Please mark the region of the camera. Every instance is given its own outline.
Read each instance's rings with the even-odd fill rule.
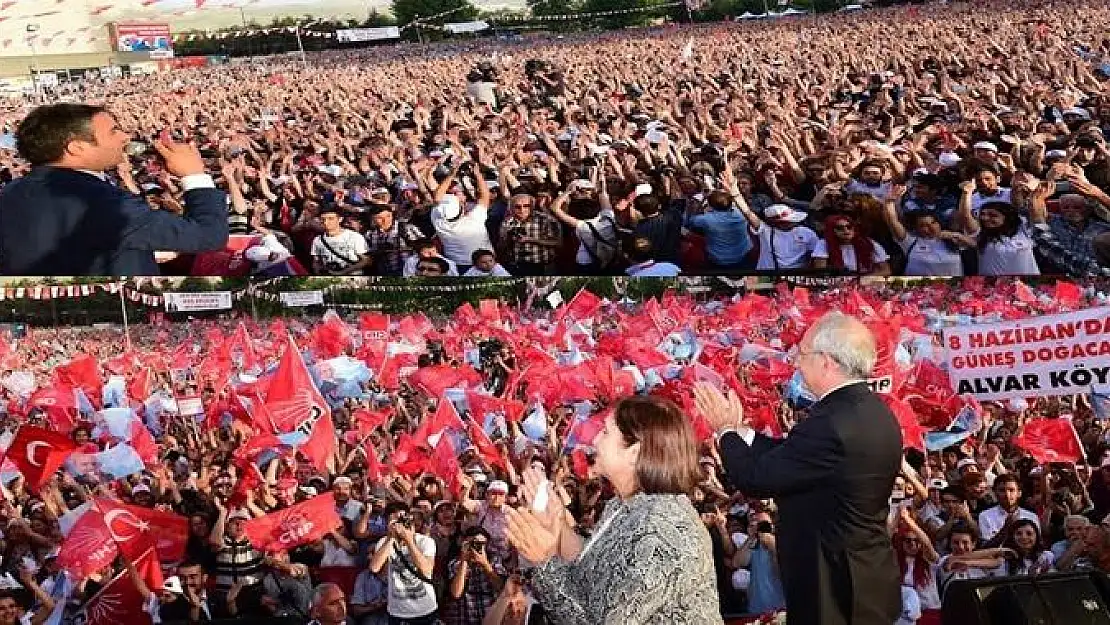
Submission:
[[[406,511],[398,514],[395,522],[407,528],[412,528],[414,523],[414,519],[411,512]]]
[[[756,533],[773,533],[773,526],[770,522],[766,521],[761,521],[756,526]]]
[[[493,363],[495,359],[501,352],[504,346],[500,339],[492,338],[479,342],[478,346],[480,363],[483,369],[488,368],[488,365]],[[524,229],[513,228],[511,232],[514,237],[522,235]]]
[[[481,553],[485,547],[481,544],[476,543],[472,542],[468,545],[470,550],[475,553]]]

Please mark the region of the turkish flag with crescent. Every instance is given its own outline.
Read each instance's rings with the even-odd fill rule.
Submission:
[[[77,447],[69,437],[57,432],[24,424],[18,431],[6,453],[6,457],[12,460],[23,474],[28,484],[36,490],[42,486],[66,460]]]
[[[289,550],[301,545],[318,540],[343,523],[337,511],[334,496],[331,492],[315,497],[292,507],[249,520],[244,525],[244,530],[252,545],[259,550],[270,553]]]
[[[105,498],[99,498],[96,503],[111,539],[116,542],[123,556],[134,563],[147,551],[153,547],[156,551],[159,560],[163,562],[175,562],[184,559],[189,533],[188,519],[176,514],[123,503]]]

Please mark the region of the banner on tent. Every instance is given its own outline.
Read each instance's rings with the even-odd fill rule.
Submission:
[[[228,291],[219,292],[168,292],[163,294],[167,312],[185,312],[232,309],[232,293]]]
[[[336,40],[341,43],[374,41],[400,38],[400,31],[398,27],[394,26],[389,27],[371,28],[341,29],[336,31]]]
[[[489,28],[489,23],[482,21],[472,21],[460,23],[447,23],[443,25],[443,30],[453,34],[457,34],[479,32]]]
[[[1093,385],[1102,386],[1110,382],[1110,308],[1103,307],[1077,312],[989,324],[945,328],[944,340],[948,373],[957,394],[971,394],[981,400],[1067,395],[1085,392]]]
[[[323,292],[319,290],[312,291],[284,292],[279,292],[279,299],[282,304],[289,307],[300,307],[318,305],[323,305],[324,301]]]

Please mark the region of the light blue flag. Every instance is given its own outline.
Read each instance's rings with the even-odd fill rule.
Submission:
[[[1097,391],[1092,385],[1089,399],[1095,418],[1100,421],[1105,420],[1110,416],[1110,393],[1103,391]]]
[[[946,432],[930,432],[925,434],[924,439],[925,446],[927,451],[939,451],[960,443],[970,436],[970,432]]]
[[[804,410],[816,403],[817,398],[805,385],[800,371],[795,371],[783,390],[783,397],[793,408]]]
[[[127,405],[126,384],[126,379],[121,376],[111,376],[108,382],[103,386],[102,393],[102,405],[108,408],[112,408]]]
[[[101,422],[111,436],[129,441],[131,437],[131,426],[134,414],[130,408],[113,407],[104,409],[98,413]]]
[[[547,433],[547,417],[545,409],[540,402],[536,402],[531,413],[521,422],[521,428],[526,437],[535,441],[543,440]]]
[[[78,409],[81,415],[90,419],[95,416],[96,410],[84,392],[78,388],[74,388],[76,403]]]
[[[139,454],[129,444],[121,443],[96,455],[97,465],[100,471],[114,478],[122,478],[142,471],[144,466]]]
[[[301,430],[296,430],[291,432],[283,434],[280,434],[276,437],[285,445],[292,447],[296,447],[304,443],[308,439],[309,435]]]

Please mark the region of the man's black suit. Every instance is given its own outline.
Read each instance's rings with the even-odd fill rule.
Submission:
[[[159,275],[153,251],[199,252],[222,249],[228,240],[227,202],[224,192],[211,188],[190,190],[185,193],[185,215],[181,217],[166,211],[154,210],[141,198],[88,173],[66,168],[44,166],[33,168],[29,174],[8,184],[0,194],[0,275],[70,276],[81,275]]]
[[[728,480],[746,496],[773,497],[778,505],[777,550],[790,625],[891,625],[901,613],[899,570],[887,530],[890,494],[901,465],[902,441],[900,427],[888,407],[861,382],[836,389],[811,407],[810,416],[796,425],[782,442],[758,434],[750,447],[737,433],[726,433],[720,437],[721,456]]]

